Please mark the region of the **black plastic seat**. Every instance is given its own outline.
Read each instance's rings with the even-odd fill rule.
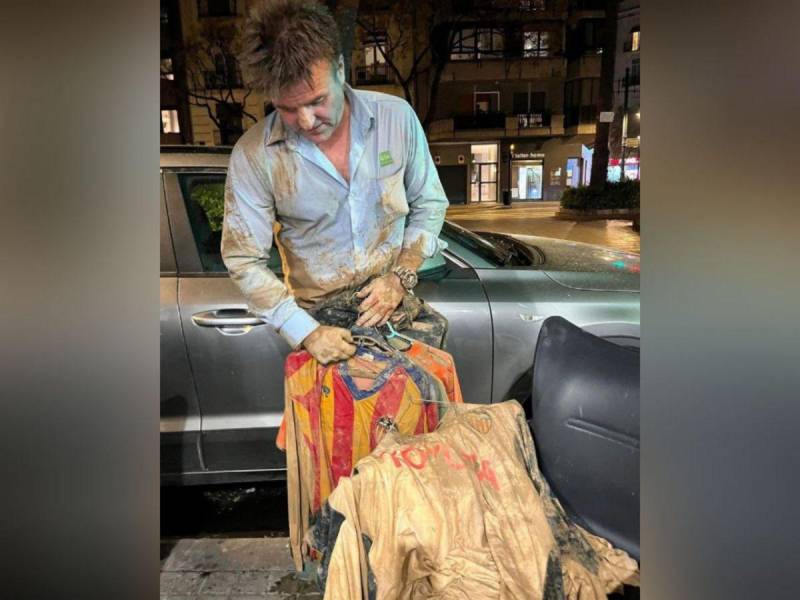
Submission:
[[[640,383],[638,350],[620,346],[588,333],[560,317],[551,317],[543,321],[534,357],[531,425],[542,472],[569,515],[577,523],[639,559],[639,445]]]

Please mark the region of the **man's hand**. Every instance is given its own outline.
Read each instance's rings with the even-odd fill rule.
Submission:
[[[398,276],[392,272],[376,278],[355,295],[360,298],[367,298],[359,305],[360,316],[355,325],[366,327],[379,326],[387,322],[406,294]]]
[[[356,350],[350,331],[343,328],[321,325],[311,333],[303,340],[302,345],[320,364],[327,364],[331,362],[345,360],[351,357]]]

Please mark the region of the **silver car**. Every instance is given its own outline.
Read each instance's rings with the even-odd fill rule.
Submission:
[[[230,280],[220,256],[221,201],[230,149],[174,147],[162,149],[161,246],[161,468],[163,484],[200,484],[244,482],[284,477],[285,459],[274,443],[283,412],[283,362],[290,348],[280,336],[247,311],[243,297]],[[454,357],[466,403],[490,403],[515,398],[525,403],[530,396],[532,359],[541,323],[547,316],[560,315],[588,331],[620,344],[639,347],[639,256],[588,245],[532,236],[475,234],[448,222],[440,233],[448,248],[422,266],[417,293],[450,320],[447,349]],[[280,256],[273,251],[269,266],[281,277]]]

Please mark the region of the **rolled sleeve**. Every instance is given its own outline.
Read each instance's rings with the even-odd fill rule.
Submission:
[[[251,312],[260,317],[283,336],[292,347],[298,346],[306,336],[319,325],[309,314],[298,306],[286,286],[267,266],[273,243],[273,227],[275,216],[273,195],[265,170],[243,149],[237,145],[231,156],[225,187],[225,205],[221,249],[222,259],[229,272],[231,279],[241,291]]]
[[[413,109],[408,104],[407,109],[406,122],[409,138],[404,179],[409,210],[403,242],[403,249],[417,252],[425,258],[430,258],[445,246],[438,238],[445,218],[447,208],[449,204],[430,153],[424,131]]]

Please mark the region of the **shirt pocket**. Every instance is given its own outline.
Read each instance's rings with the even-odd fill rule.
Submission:
[[[379,174],[375,181],[375,189],[378,199],[378,206],[383,215],[385,222],[390,222],[400,217],[408,214],[409,210],[404,182],[404,170],[401,168],[393,173],[387,175]]]

